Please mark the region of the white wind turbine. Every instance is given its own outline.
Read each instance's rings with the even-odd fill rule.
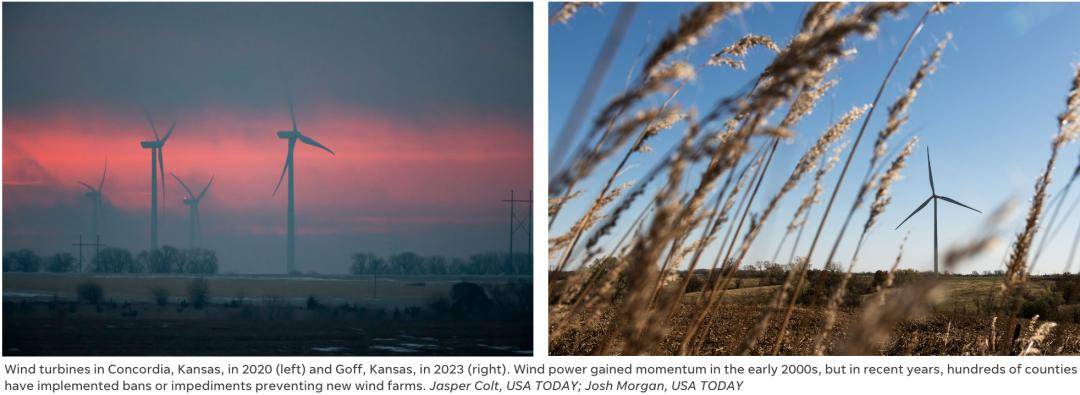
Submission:
[[[288,176],[287,239],[286,274],[295,273],[295,211],[294,206],[295,202],[294,187],[294,151],[297,141],[322,149],[334,155],[333,151],[312,138],[301,133],[298,129],[290,91],[287,91],[288,103],[293,130],[277,132],[278,139],[288,139],[288,149],[285,164],[281,175],[273,193],[275,196],[287,173]]]
[[[941,200],[981,213],[980,211],[950,198],[936,194],[930,161],[930,156],[929,149],[927,146],[927,158],[929,181],[931,189],[931,195],[895,228],[897,229],[929,203],[933,200],[933,219],[934,241],[934,273],[938,274],[938,224],[937,201]]]
[[[189,205],[189,248],[193,249],[201,244],[201,218],[199,212],[199,205],[202,199],[206,194],[214,179],[213,175],[201,192],[196,196],[188,186],[174,173],[170,173],[180,184],[189,195],[183,199],[184,204]]]

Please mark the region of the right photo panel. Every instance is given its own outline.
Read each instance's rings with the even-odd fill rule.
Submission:
[[[1080,353],[1080,211],[1080,186],[1071,188],[1080,174],[1080,23],[1080,5],[1063,3],[553,3],[549,5],[548,324],[550,355],[1060,355]]]

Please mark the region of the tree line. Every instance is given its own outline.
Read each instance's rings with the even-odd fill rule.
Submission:
[[[218,261],[215,251],[199,248],[183,250],[167,245],[158,249],[142,251],[134,255],[127,249],[116,247],[103,248],[87,262],[88,266],[87,270],[96,273],[172,273],[195,274],[213,274],[218,272]],[[78,270],[78,260],[70,253],[59,253],[43,258],[30,249],[21,249],[3,254],[3,272],[38,272],[43,271],[56,273],[73,272]]]
[[[452,258],[437,255],[429,256],[421,256],[412,252],[404,252],[385,257],[381,257],[371,253],[353,253],[350,268],[350,274],[359,275],[381,274],[386,275],[530,275],[532,271],[532,263],[529,254],[514,254],[512,260],[507,253],[493,252],[473,255],[466,259],[456,257]]]
[[[356,253],[351,256],[349,272],[354,275],[532,275],[532,262],[528,254],[514,254],[512,258],[507,253],[495,252],[475,254],[466,259],[456,257],[450,258],[438,255],[422,256],[412,252],[405,252],[383,257],[370,253]],[[87,262],[86,271],[97,273],[152,273],[215,274],[220,269],[215,251],[201,248],[183,250],[167,245],[158,249],[140,252],[134,255],[127,249],[116,247],[103,248]],[[20,249],[3,254],[3,272],[39,272],[43,271],[57,273],[73,272],[78,270],[78,259],[69,253],[60,253],[44,258],[30,249]]]

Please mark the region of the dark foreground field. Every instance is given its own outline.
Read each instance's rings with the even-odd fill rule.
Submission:
[[[270,322],[225,320],[137,319],[115,316],[89,317],[41,317],[45,314],[22,314],[5,309],[3,328],[4,356],[136,355],[141,356],[166,355],[201,356],[236,355],[290,356],[295,355],[388,355],[407,356],[430,355],[531,355],[531,323],[481,322],[454,322],[374,320],[369,322],[307,321]]]
[[[5,275],[3,313],[3,356],[137,355],[142,356],[169,355],[202,356],[247,355],[281,356],[368,355],[417,356],[424,355],[502,355],[515,356],[532,355],[531,282],[490,282],[465,288],[482,291],[484,295],[454,292],[454,285],[414,286],[414,293],[425,293],[424,301],[402,305],[384,299],[378,304],[342,301],[336,291],[325,297],[318,293],[320,280],[304,279],[292,288],[288,279],[266,282],[273,287],[256,291],[249,283],[244,290],[248,296],[235,295],[236,279],[206,277],[205,301],[197,307],[195,297],[178,286],[168,290],[169,296],[157,301],[131,295],[135,291],[151,294],[149,287],[196,280],[144,279],[144,286],[133,286],[133,279],[83,277],[76,281],[70,278],[20,278],[17,282]],[[85,292],[65,291],[89,282],[101,285],[102,296],[97,300],[87,300]],[[38,283],[60,283],[52,297],[43,297],[40,289],[18,289],[15,284],[39,288]],[[404,286],[388,287],[380,293],[380,299],[406,292]],[[326,280],[329,289],[341,288],[342,280]],[[302,299],[298,290],[306,290]]]

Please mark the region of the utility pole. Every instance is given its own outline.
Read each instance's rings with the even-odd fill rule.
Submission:
[[[528,199],[515,199],[514,192],[512,189],[510,192],[510,199],[501,201],[510,204],[510,215],[509,220],[510,224],[509,241],[509,262],[512,271],[513,269],[513,243],[515,234],[523,229],[528,237],[528,254],[531,263],[532,251],[532,215],[533,203],[531,189]],[[526,203],[528,206],[528,215],[524,218],[518,219],[515,210],[516,203]]]
[[[378,258],[373,255],[372,256],[373,259],[371,263],[372,269],[372,279],[373,295],[373,299],[378,299],[377,294],[377,273],[379,265]]]
[[[84,269],[83,263],[84,263],[83,249],[81,249],[85,246],[91,246],[95,247],[95,258],[100,251],[100,247],[105,245],[100,242],[100,235],[96,235],[96,241],[93,243],[84,243],[82,239],[82,234],[79,235],[78,243],[71,244],[73,246],[77,246],[79,249],[79,267],[78,271],[82,273]]]
[[[78,246],[79,254],[79,272],[82,273],[83,271],[83,264],[84,258],[83,260],[82,245],[83,247],[82,239],[82,235],[80,232],[78,243],[72,245],[74,246]]]

